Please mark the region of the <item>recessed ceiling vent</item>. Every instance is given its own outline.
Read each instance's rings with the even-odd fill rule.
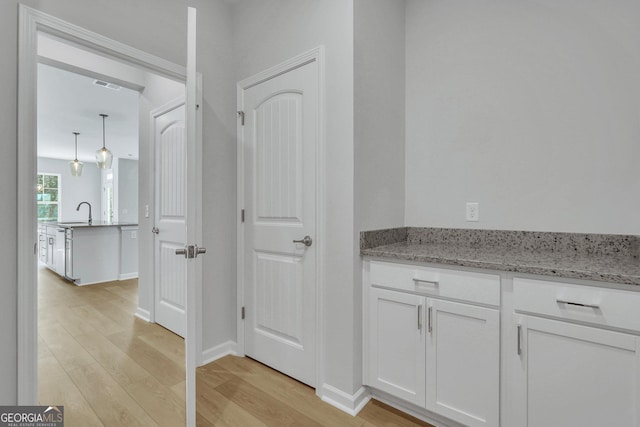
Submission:
[[[111,83],[99,80],[94,80],[94,84],[100,86],[114,90],[120,90],[121,88],[122,87]]]

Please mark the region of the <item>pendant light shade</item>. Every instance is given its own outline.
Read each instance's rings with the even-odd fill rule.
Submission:
[[[102,148],[96,151],[96,160],[97,166],[101,169],[110,169],[112,164],[113,158],[113,154],[106,148],[105,143],[105,120],[108,115],[104,114],[99,114],[102,118],[103,122],[103,144]]]
[[[83,163],[78,160],[77,157],[77,140],[79,133],[77,132],[72,132],[75,136],[75,158],[73,161],[69,162],[70,171],[72,176],[81,176],[83,167]]]

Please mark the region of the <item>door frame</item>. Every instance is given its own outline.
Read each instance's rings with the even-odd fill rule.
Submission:
[[[316,395],[321,390],[324,383],[324,322],[323,303],[325,267],[324,261],[325,223],[326,213],[325,192],[325,91],[324,46],[319,46],[240,81],[237,84],[237,105],[239,113],[244,111],[244,91],[252,87],[310,63],[316,62],[318,66],[318,124],[316,154],[316,236],[313,243],[317,246],[316,255],[316,286],[315,290],[316,310],[316,364],[315,373]],[[244,254],[244,226],[241,213],[244,208],[245,185],[244,178],[245,171],[244,164],[244,127],[241,120],[237,120],[237,281],[237,313],[236,317],[237,333],[237,354],[245,357],[245,346],[244,319],[242,319],[242,309],[244,305],[245,279],[244,270],[245,259]]]
[[[18,285],[17,316],[17,404],[22,405],[32,405],[38,403],[37,340],[37,260],[34,252],[37,248],[37,235],[34,225],[37,221],[35,198],[35,187],[37,144],[36,140],[37,106],[37,33],[42,32],[94,51],[181,82],[186,82],[187,71],[185,67],[111,39],[27,6],[19,4],[19,37],[18,122],[18,158],[17,189],[18,193],[17,266]],[[201,348],[201,324],[197,323],[201,315],[201,309],[192,314],[196,317],[195,343],[185,343],[193,348]],[[201,294],[202,279],[196,281],[195,294]],[[196,150],[202,149],[200,131],[196,139]],[[198,233],[203,232],[200,218],[195,224]],[[202,278],[202,265],[198,263],[199,277]],[[202,212],[196,212],[198,218]]]

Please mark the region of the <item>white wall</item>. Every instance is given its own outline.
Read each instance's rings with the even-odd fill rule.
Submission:
[[[405,165],[405,2],[401,0],[354,0],[354,143],[355,147],[354,168],[354,245],[355,260],[354,265],[354,335],[359,338],[362,334],[362,286],[362,261],[359,255],[359,231],[404,226],[405,188],[404,173]],[[356,339],[355,357],[362,357],[361,339]],[[354,377],[357,383],[362,382],[359,370]]]
[[[123,223],[138,223],[138,198],[139,194],[138,185],[138,161],[129,159],[120,158],[118,161],[118,188],[115,194],[118,201],[118,222]]]
[[[177,63],[184,64],[186,55],[186,2],[173,0],[140,0],[133,2],[126,0],[101,1],[98,8],[96,3],[83,0],[24,0],[20,2],[91,30]],[[18,20],[18,0],[5,0],[0,3],[0,49],[4,56],[0,67],[0,133],[5,143],[0,144],[0,196],[3,201],[0,205],[0,227],[5,230],[16,230],[17,224],[16,207],[17,201],[17,142]],[[0,339],[4,344],[0,350],[0,404],[15,404],[17,396],[16,370],[17,318],[16,306],[17,294],[17,257],[14,249],[17,245],[15,233],[8,233],[0,253],[0,269],[3,273],[3,279],[0,284]]]
[[[325,382],[349,394],[353,394],[360,385],[361,363],[358,309],[360,302],[354,281],[355,245],[354,234],[354,219],[353,72],[353,5],[351,1],[337,0],[247,0],[234,4],[233,30],[236,77],[240,80],[320,45],[326,46],[326,178],[325,182],[327,203],[325,227],[326,231],[324,259],[327,267],[324,272],[324,293],[323,297],[325,325],[324,360]]]
[[[201,312],[203,328],[202,333],[202,347],[205,352],[229,341],[236,341],[236,225],[237,221],[236,200],[236,121],[235,80],[233,74],[233,64],[231,35],[231,6],[225,0],[191,0],[191,5],[196,7],[198,16],[197,29],[197,68],[203,75],[203,157],[206,161],[203,170],[203,246],[208,249],[203,264],[203,288]]]
[[[585,0],[513,2],[491,1],[463,1],[445,2],[409,0],[406,15],[407,58],[406,91],[406,224],[414,226],[459,227],[605,233],[640,233],[640,170],[640,128],[638,124],[640,105],[640,3],[621,0],[606,1]],[[466,201],[480,202],[480,223],[464,222]]]
[[[404,176],[405,164],[405,2],[401,0],[355,0],[354,60],[355,66],[355,187],[356,231],[404,226],[405,184]]]
[[[39,157],[37,160],[37,169],[38,173],[44,173],[61,174],[61,179],[60,184],[61,190],[61,194],[59,202],[60,221],[64,222],[77,221],[86,221],[88,218],[88,210],[86,206],[81,207],[80,212],[76,211],[76,207],[80,202],[85,201],[89,202],[92,207],[92,215],[95,220],[100,219],[101,205],[101,172],[94,163],[84,162],[83,170],[81,176],[75,177],[71,175],[68,165],[69,161],[63,160]]]

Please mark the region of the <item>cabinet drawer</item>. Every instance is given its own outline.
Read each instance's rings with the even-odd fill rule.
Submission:
[[[442,269],[413,265],[409,265],[371,261],[369,276],[371,284],[428,295],[498,306],[500,305],[500,279],[497,275]]]
[[[539,280],[519,278],[514,278],[514,308],[518,311],[544,315],[618,328],[640,331],[640,292],[628,291]]]

